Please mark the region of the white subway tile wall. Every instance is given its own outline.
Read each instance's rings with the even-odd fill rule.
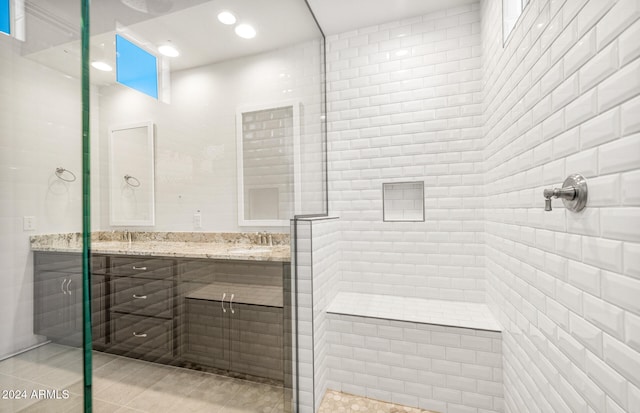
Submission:
[[[338,219],[320,219],[311,221],[312,259],[313,272],[312,277],[313,299],[314,364],[314,388],[315,406],[316,412],[319,407],[327,389],[328,381],[328,370],[326,358],[328,350],[327,345],[327,332],[326,310],[336,293],[339,281],[339,274],[338,269],[340,264],[339,253],[339,236]]]
[[[488,303],[503,326],[504,352],[505,411],[512,412],[640,412],[640,348],[638,344],[640,281],[639,265],[640,239],[640,173],[640,124],[640,51],[639,32],[640,2],[636,0],[531,0],[509,40],[503,47],[500,28],[501,14],[500,1],[482,1],[482,15],[484,146],[484,175],[487,288]],[[543,187],[559,186],[570,173],[581,173],[588,178],[589,198],[586,210],[578,214],[566,211],[560,201],[553,201],[554,212],[544,212]]]
[[[327,343],[328,347],[326,360],[329,370],[329,388],[344,392],[445,413],[480,413],[503,412],[502,356],[501,332],[469,329],[329,313],[327,317]]]
[[[327,342],[326,310],[337,291],[339,273],[338,269],[340,261],[338,220],[334,218],[318,218],[316,219],[303,219],[292,223],[292,230],[296,231],[297,238],[292,256],[293,260],[292,264],[296,270],[298,290],[297,299],[299,304],[298,311],[299,409],[299,413],[315,413],[319,408],[328,385]]]
[[[327,37],[328,143],[330,212],[340,217],[342,240],[341,291],[477,302],[484,302],[484,227],[482,185],[483,179],[483,156],[481,71],[480,4],[471,4],[405,20],[388,23]],[[382,182],[424,181],[425,222],[383,222]]]

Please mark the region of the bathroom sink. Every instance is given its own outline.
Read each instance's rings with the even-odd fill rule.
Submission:
[[[239,248],[233,248],[228,251],[231,253],[242,254],[246,254],[271,252],[272,249],[269,247],[241,247]]]

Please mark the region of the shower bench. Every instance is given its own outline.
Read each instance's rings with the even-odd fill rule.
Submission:
[[[327,366],[327,388],[381,400],[442,412],[463,412],[476,413],[503,412],[502,345],[501,328],[485,304],[435,300],[418,298],[342,292],[337,295],[326,310]]]

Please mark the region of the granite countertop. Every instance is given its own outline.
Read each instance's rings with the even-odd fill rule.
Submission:
[[[290,262],[290,248],[287,242],[287,234],[274,234],[274,246],[251,244],[255,234],[231,233],[204,234],[200,233],[131,233],[133,242],[121,241],[123,237],[120,233],[106,232],[92,234],[91,253],[96,254],[111,254],[187,258],[199,258],[262,261]],[[67,252],[81,252],[82,242],[80,234],[72,233],[70,234],[51,234],[32,236],[30,240],[32,251]]]

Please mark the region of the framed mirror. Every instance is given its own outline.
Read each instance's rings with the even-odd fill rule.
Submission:
[[[155,222],[154,177],[154,125],[151,121],[111,127],[109,138],[109,196],[110,226],[153,226]]]
[[[301,203],[300,178],[300,103],[296,101],[289,101],[270,104],[238,107],[236,119],[237,143],[238,223],[241,226],[287,226],[291,218],[296,214]]]

